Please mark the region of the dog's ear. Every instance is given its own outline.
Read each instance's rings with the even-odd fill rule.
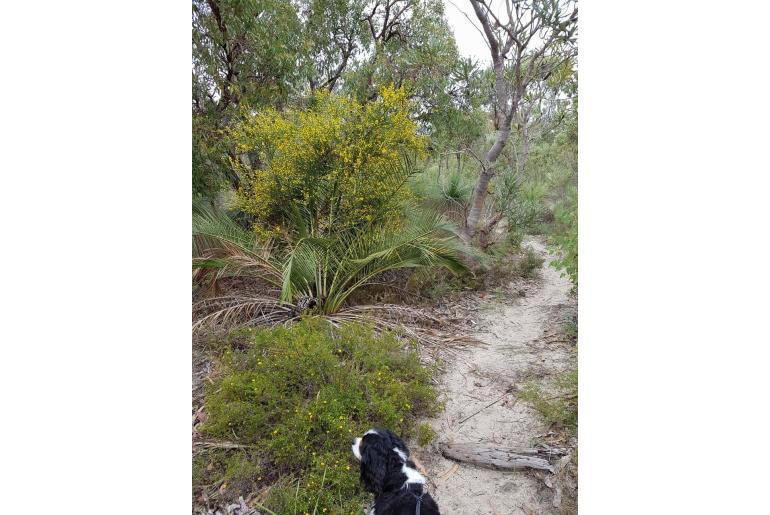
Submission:
[[[394,446],[401,450],[407,457],[410,455],[409,450],[403,441],[394,433],[391,430],[387,429],[385,431],[392,442]]]
[[[360,478],[366,490],[378,496],[382,493],[388,466],[388,457],[384,449],[380,445],[371,444],[363,446],[361,453]]]

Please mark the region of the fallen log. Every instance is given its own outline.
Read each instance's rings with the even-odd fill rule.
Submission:
[[[553,473],[554,469],[551,461],[565,455],[566,449],[553,447],[545,448],[506,448],[491,444],[468,442],[464,443],[445,443],[440,445],[441,451],[446,458],[461,462],[465,462],[484,467],[500,470],[512,470],[524,468],[530,468],[547,471]]]

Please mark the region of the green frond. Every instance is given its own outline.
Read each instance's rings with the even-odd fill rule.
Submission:
[[[397,230],[387,227],[371,224],[335,231],[323,236],[311,236],[312,232],[307,225],[303,225],[301,214],[297,209],[292,217],[294,225],[286,229],[288,234],[280,247],[259,246],[255,236],[228,219],[227,215],[208,208],[198,209],[193,216],[193,238],[195,245],[193,267],[202,273],[215,273],[218,278],[230,274],[252,274],[268,281],[280,289],[274,305],[286,306],[294,304],[303,296],[317,300],[315,312],[321,315],[330,315],[340,311],[354,292],[374,281],[379,276],[388,271],[408,268],[443,267],[457,275],[468,271],[462,257],[470,252],[456,236],[457,228],[442,215],[435,213],[424,213],[414,207],[409,210],[413,217]],[[246,309],[256,304],[245,303],[243,308],[226,308],[224,313]]]

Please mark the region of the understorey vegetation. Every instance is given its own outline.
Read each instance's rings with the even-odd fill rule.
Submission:
[[[435,436],[430,424],[418,422],[439,410],[425,351],[471,338],[452,322],[434,317],[430,309],[469,292],[499,291],[516,280],[531,285],[541,278],[544,260],[531,246],[533,236],[553,254],[550,263],[571,279],[577,295],[577,11],[573,0],[508,1],[499,18],[483,0],[465,0],[464,9],[479,25],[490,55],[482,59],[461,55],[440,0],[192,0],[192,230],[193,332],[205,378],[193,388],[206,394],[194,400],[193,510],[208,515],[242,496],[248,506],[279,514],[360,513],[364,501],[349,440],[376,425],[389,427],[417,446],[429,446]],[[532,387],[528,397],[548,419],[570,428],[571,417]]]
[[[456,236],[457,228],[443,213],[420,209],[413,201],[406,184],[417,172],[413,160],[419,156],[425,142],[408,116],[410,105],[402,89],[382,88],[380,100],[364,105],[327,94],[317,94],[308,109],[281,114],[271,109],[247,118],[232,131],[239,150],[264,166],[254,171],[245,170],[241,162],[233,164],[243,177],[243,184],[236,193],[236,205],[251,221],[246,227],[205,200],[196,200],[193,207],[193,265],[196,281],[214,286],[219,279],[237,276],[263,282],[265,286],[259,295],[234,292],[225,296],[208,295],[196,305],[201,315],[195,327],[225,328],[235,325],[268,325],[300,318],[303,314],[323,316],[334,323],[376,316],[380,327],[392,327],[392,313],[404,310],[394,306],[358,305],[353,301],[357,292],[378,281],[386,273],[402,269],[443,268],[456,275],[468,272],[463,256],[471,251]]]
[[[577,430],[578,416],[578,370],[569,370],[539,382],[535,381],[528,383],[519,394],[520,398],[530,403],[540,414],[547,423],[558,429],[564,429],[573,433]]]
[[[418,436],[417,418],[435,414],[439,407],[431,380],[433,370],[421,366],[419,358],[409,342],[390,332],[375,333],[371,325],[348,324],[335,328],[318,320],[306,320],[289,327],[270,329],[245,329],[230,334],[228,342],[219,342],[220,355],[214,380],[206,389],[205,399],[206,421],[198,428],[204,440],[194,458],[193,495],[208,503],[227,502],[267,486],[258,503],[276,513],[359,513],[367,497],[358,485],[358,465],[350,451],[350,441],[373,427],[388,427],[406,437]],[[419,438],[427,443],[431,436],[425,427],[419,427]]]

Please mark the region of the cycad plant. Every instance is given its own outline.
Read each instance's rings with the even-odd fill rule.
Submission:
[[[250,276],[258,278],[268,285],[262,295],[239,294],[206,299],[196,306],[202,314],[194,326],[273,325],[298,319],[303,316],[322,316],[334,323],[366,317],[372,318],[376,325],[392,327],[394,315],[414,315],[414,309],[389,305],[352,305],[351,294],[374,282],[379,275],[392,270],[436,266],[445,268],[456,274],[467,270],[461,258],[462,248],[454,233],[454,226],[440,215],[424,213],[413,210],[410,219],[395,229],[393,224],[370,223],[342,231],[316,230],[310,215],[293,208],[288,211],[289,227],[283,228],[281,239],[260,241],[255,233],[239,226],[225,214],[199,202],[193,209],[193,267],[195,278],[237,276]]]

